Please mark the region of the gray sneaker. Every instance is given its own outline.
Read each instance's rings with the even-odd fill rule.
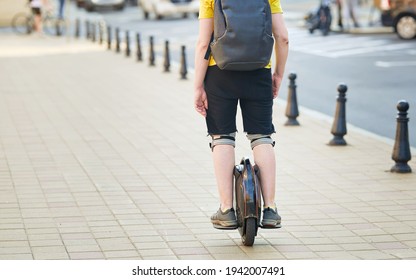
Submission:
[[[214,227],[214,228],[221,229],[236,229],[237,227],[237,221],[234,209],[233,208],[229,209],[224,212],[222,212],[220,208],[216,213],[211,216],[211,221]]]
[[[263,210],[263,212],[262,227],[267,228],[281,228],[281,218],[276,209],[274,209],[269,207]]]

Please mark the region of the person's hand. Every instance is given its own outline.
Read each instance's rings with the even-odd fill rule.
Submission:
[[[273,99],[275,99],[278,95],[281,83],[282,83],[282,76],[278,75],[275,71],[272,76],[272,85]]]
[[[203,87],[199,87],[195,89],[194,96],[194,102],[195,110],[200,114],[205,117],[206,117],[206,111],[208,108],[208,102],[207,98],[206,93]]]

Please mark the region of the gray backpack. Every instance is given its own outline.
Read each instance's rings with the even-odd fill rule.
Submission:
[[[263,68],[269,64],[273,49],[274,41],[272,34],[272,24],[270,4],[268,0],[215,0],[214,13],[214,29],[212,41],[210,44],[210,49],[207,53],[211,52],[219,68],[223,70],[248,71]]]

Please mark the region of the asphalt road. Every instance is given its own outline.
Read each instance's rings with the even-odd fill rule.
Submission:
[[[298,103],[305,107],[333,116],[335,109],[335,100],[338,93],[337,89],[338,83],[344,83],[348,86],[347,97],[347,121],[356,126],[388,138],[394,138],[395,136],[397,110],[396,109],[397,101],[404,99],[410,103],[409,115],[410,119],[409,125],[411,146],[416,147],[416,62],[416,54],[410,45],[408,49],[371,51],[337,58],[309,54],[301,51],[291,51],[286,70],[297,72],[297,81]],[[371,35],[371,41],[385,41],[390,43],[385,46],[408,44],[400,41],[393,35],[384,34],[382,35]],[[357,40],[368,35],[355,35],[351,37],[336,39],[337,35],[331,35],[330,41],[339,41],[341,45],[344,40]],[[311,45],[307,48],[320,48],[320,45]],[[287,95],[282,91],[281,99]]]

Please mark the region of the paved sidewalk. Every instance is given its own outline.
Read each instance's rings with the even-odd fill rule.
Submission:
[[[346,139],[349,145],[344,147],[329,147],[331,119],[301,109],[300,127],[285,127],[284,102],[278,99],[275,108],[278,172],[277,193],[279,209],[283,219],[283,228],[278,230],[260,230],[253,247],[242,246],[238,231],[219,231],[211,226],[209,217],[218,207],[218,198],[204,122],[192,108],[192,77],[180,81],[178,69],[163,74],[161,58],[156,61],[157,67],[149,67],[147,61],[141,63],[84,40],[26,37],[0,34],[2,43],[0,50],[0,259],[291,259],[416,259],[416,174],[393,174],[388,171],[394,163],[391,159],[392,142],[350,127]],[[237,159],[250,153],[249,145],[241,132],[237,139]]]

